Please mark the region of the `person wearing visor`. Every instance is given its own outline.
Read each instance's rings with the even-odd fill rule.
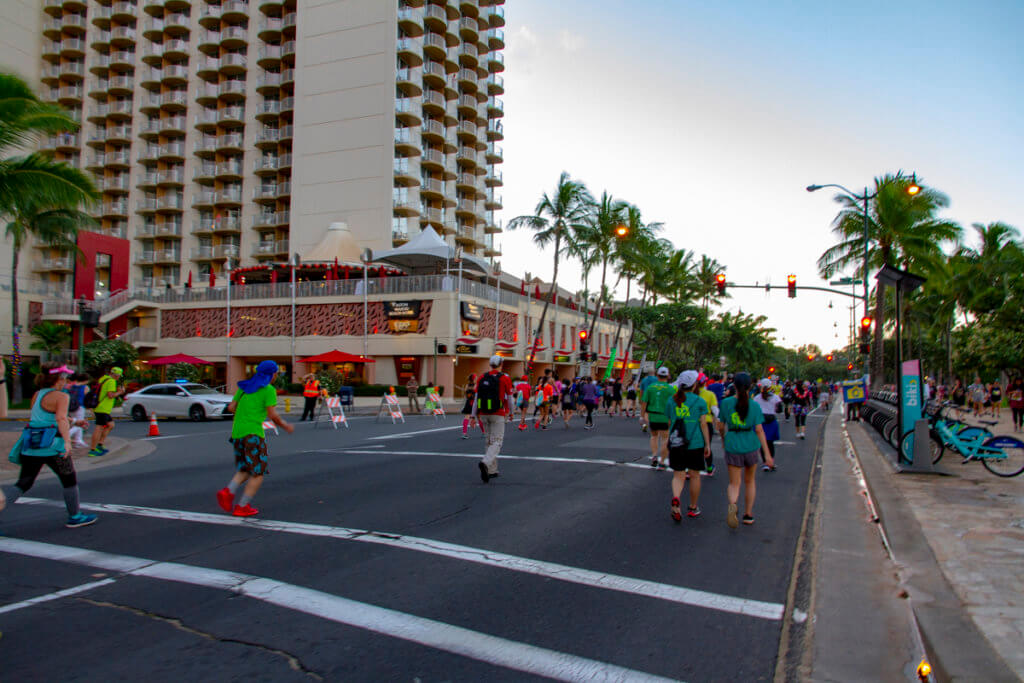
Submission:
[[[742,522],[746,525],[754,524],[753,509],[755,498],[755,479],[759,458],[759,450],[764,456],[764,462],[770,467],[774,467],[774,461],[768,448],[763,428],[764,417],[760,407],[756,401],[751,400],[749,393],[752,382],[751,376],[745,372],[735,374],[733,384],[737,394],[724,399],[721,406],[719,428],[722,433],[725,451],[725,460],[729,471],[727,524],[731,528],[737,528],[739,524],[737,504],[741,482],[745,490],[745,511]]]
[[[21,466],[17,482],[0,490],[0,511],[9,503],[13,503],[31,488],[44,465],[50,468],[57,476],[63,488],[63,496],[68,515],[66,526],[71,529],[93,524],[97,519],[97,515],[81,513],[77,478],[71,455],[72,445],[68,412],[70,397],[64,390],[72,372],[70,368],[50,363],[44,365],[35,379],[38,390],[31,400],[30,421],[8,456],[11,462]]]
[[[226,487],[216,493],[217,502],[223,510],[239,517],[248,517],[258,514],[259,510],[251,505],[252,500],[260,488],[269,466],[268,453],[263,425],[268,419],[289,434],[294,433],[294,427],[286,422],[276,411],[277,393],[272,382],[278,371],[277,362],[265,360],[258,365],[254,376],[237,384],[239,388],[228,407],[228,411],[234,414],[230,439],[234,448],[236,472]],[[235,495],[244,483],[245,487],[240,500],[236,504]]]

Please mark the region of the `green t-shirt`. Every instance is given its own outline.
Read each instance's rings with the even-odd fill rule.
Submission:
[[[669,399],[666,404],[665,414],[671,429],[677,420],[683,420],[685,427],[686,438],[689,442],[688,449],[699,449],[704,447],[704,437],[699,425],[702,417],[708,414],[708,407],[706,401],[701,397],[688,392],[682,405],[677,406],[674,399]]]
[[[657,381],[649,386],[643,393],[641,401],[646,405],[650,422],[654,424],[666,424],[667,418],[665,413],[667,401],[675,394],[676,389],[671,385],[662,381]]]
[[[96,413],[100,413],[111,414],[114,408],[115,398],[109,395],[104,398],[104,392],[114,393],[117,389],[117,381],[113,376],[105,375],[100,379],[98,393],[100,399],[94,411]]]
[[[727,429],[724,439],[725,452],[741,454],[759,450],[762,446],[755,430],[756,426],[763,424],[764,420],[762,410],[754,400],[750,400],[746,420],[742,420],[736,410],[736,405],[738,398],[734,396],[724,399],[721,404],[719,418],[725,424]]]
[[[263,424],[267,419],[267,408],[277,406],[277,391],[271,384],[251,394],[246,394],[239,389],[234,396],[233,400],[237,403],[232,425],[231,438],[236,439],[251,435],[256,435],[263,438],[265,434]]]

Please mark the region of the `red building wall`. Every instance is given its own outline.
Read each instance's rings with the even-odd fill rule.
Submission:
[[[77,238],[77,245],[81,252],[76,263],[74,282],[74,295],[76,299],[93,300],[95,296],[96,254],[107,254],[111,256],[110,275],[110,293],[112,294],[128,288],[130,272],[130,241],[89,231],[79,231]]]

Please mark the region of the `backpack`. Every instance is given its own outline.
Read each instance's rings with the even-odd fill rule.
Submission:
[[[504,373],[487,373],[481,377],[478,384],[476,396],[477,406],[478,412],[484,414],[492,414],[497,412],[503,407],[503,398],[501,395],[501,379]]]
[[[87,409],[94,409],[98,406],[99,400],[100,387],[108,377],[105,375],[95,382],[88,385],[89,389],[82,404]]]
[[[71,388],[68,392],[69,396],[69,401],[68,412],[73,413],[81,408],[81,403],[79,399],[79,396],[83,387],[76,386]]]
[[[690,442],[687,431],[685,418],[678,418],[673,421],[672,427],[668,435],[668,448],[688,450],[690,447]],[[685,400],[683,405],[690,409],[690,402]],[[670,399],[673,405],[674,405],[674,399]],[[698,428],[699,426],[699,417],[698,419]]]

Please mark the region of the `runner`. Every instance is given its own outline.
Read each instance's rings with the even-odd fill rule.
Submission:
[[[668,430],[667,413],[667,404],[675,392],[675,388],[668,383],[669,371],[668,367],[662,366],[657,370],[657,381],[647,387],[641,399],[644,410],[648,418],[648,425],[650,432],[650,444],[652,456],[651,466],[663,470],[667,467],[667,434]]]
[[[518,429],[522,431],[527,429],[526,420],[528,409],[531,402],[530,397],[531,392],[528,377],[524,374],[514,386],[515,400],[515,408],[519,410],[520,414],[520,422]]]
[[[499,475],[497,458],[502,446],[506,423],[506,411],[512,410],[511,399],[513,389],[510,377],[500,370],[503,360],[500,356],[494,355],[489,360],[490,371],[482,375],[476,387],[476,414],[484,428],[486,439],[486,450],[484,458],[478,463],[481,479],[485,484]]]
[[[468,428],[475,423],[479,426],[482,433],[485,433],[484,428],[482,423],[474,413],[473,409],[475,401],[476,389],[476,374],[470,374],[464,387],[465,401],[461,412],[464,416],[462,426],[462,439],[468,439]]]
[[[559,399],[561,403],[561,411],[565,427],[565,430],[569,428],[570,419],[573,415],[575,408],[575,381],[562,383],[562,386]]]
[[[759,382],[760,391],[753,399],[761,410],[764,418],[763,429],[769,452],[774,461],[775,455],[775,441],[779,440],[780,432],[777,416],[783,411],[783,404],[781,398],[772,391],[772,380],[765,378]],[[763,471],[775,471],[775,464],[769,466],[762,458],[763,466]]]
[[[71,455],[72,446],[68,413],[70,398],[64,391],[71,370],[63,365],[48,363],[43,365],[35,379],[38,390],[31,400],[30,421],[12,450],[13,462],[21,465],[17,482],[0,490],[0,511],[5,505],[5,501],[12,504],[21,496],[30,490],[43,466],[47,466],[57,475],[63,488],[63,495],[68,515],[67,528],[75,528],[93,524],[97,519],[97,515],[81,513],[77,478]]]
[[[258,514],[259,510],[251,505],[252,500],[260,488],[269,466],[268,452],[263,425],[268,419],[289,434],[294,433],[294,427],[281,418],[276,410],[277,393],[271,382],[279,371],[276,361],[265,360],[260,362],[253,377],[240,382],[228,409],[234,415],[230,439],[234,449],[236,472],[226,487],[216,493],[217,502],[223,510],[239,517],[248,517]],[[240,502],[235,503],[235,496],[242,484],[246,484]]]
[[[794,400],[794,390],[790,380],[786,380],[782,392],[782,398],[784,406],[785,421],[787,422],[790,420],[791,412],[791,407]]]
[[[643,405],[642,397],[649,386],[657,381],[653,367],[647,371],[647,375],[639,382],[638,391],[640,399],[640,420],[643,433],[648,431],[647,415]]]
[[[595,379],[591,377],[585,377],[579,393],[586,412],[585,429],[590,431],[593,427],[593,411],[598,407],[599,393],[599,389]]]
[[[978,418],[982,416],[986,393],[985,386],[981,381],[980,377],[975,376],[973,383],[967,387],[968,396],[970,400],[974,417]]]
[[[745,511],[742,522],[748,526],[754,524],[753,509],[756,492],[755,480],[758,461],[758,450],[762,451],[765,463],[770,467],[774,467],[774,460],[769,451],[762,426],[763,415],[757,403],[750,400],[748,392],[751,385],[751,378],[748,373],[740,372],[734,377],[736,396],[724,399],[721,407],[719,427],[725,446],[725,458],[729,472],[727,525],[731,528],[738,528],[737,505],[741,481],[745,490]]]
[[[116,398],[125,394],[123,389],[118,390],[118,382],[124,374],[120,367],[111,367],[108,374],[103,375],[98,382],[96,401],[94,411],[96,425],[90,443],[91,449],[87,454],[92,457],[99,457],[107,454],[109,450],[102,444],[115,426],[111,415]]]
[[[989,385],[989,398],[994,418],[997,420],[1001,419],[1001,405],[1003,397],[1001,386],[998,379]]]
[[[831,409],[831,389],[829,383],[823,383],[819,392],[819,405],[825,413]]]
[[[636,413],[637,385],[635,379],[631,379],[627,386],[626,393],[627,404],[626,405],[626,417],[634,417]]]
[[[705,402],[708,408],[707,414],[705,415],[704,419],[708,427],[707,448],[705,452],[705,472],[706,476],[713,476],[715,469],[711,447],[714,420],[718,417],[719,411],[719,400],[715,393],[704,387],[709,378],[701,372],[697,380],[698,394]]]
[[[623,388],[621,379],[617,378],[613,380],[611,386],[612,392],[612,415],[620,415],[623,411]]]
[[[805,439],[806,421],[806,416],[810,409],[811,395],[804,383],[797,381],[793,389],[793,411],[795,423],[796,437],[801,439]]]
[[[677,522],[682,520],[680,500],[686,481],[690,481],[688,516],[694,518],[702,514],[698,504],[701,490],[701,474],[705,467],[705,461],[710,456],[709,425],[703,418],[709,413],[706,402],[694,392],[698,382],[698,373],[692,369],[681,373],[677,390],[666,406],[666,417],[670,424],[668,440],[670,465],[673,470],[671,510],[672,518]]]
[[[1020,432],[1024,427],[1024,380],[1019,376],[1011,380],[1007,390],[1009,404],[1012,414],[1012,420],[1015,432]]]
[[[724,396],[724,385],[722,382],[722,375],[719,373],[713,373],[711,376],[711,381],[706,385],[706,389],[715,395],[717,403],[720,403]]]

